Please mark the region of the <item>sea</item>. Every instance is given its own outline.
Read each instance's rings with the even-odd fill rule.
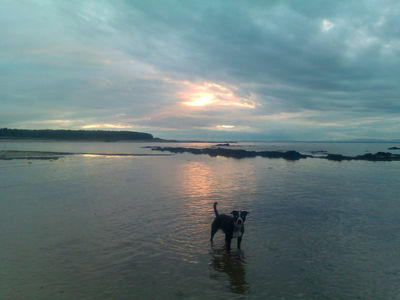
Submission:
[[[177,154],[153,151],[145,146],[213,147],[215,143],[172,143],[22,141],[0,140],[0,150],[72,152],[77,155],[67,155],[55,160],[16,159],[0,161],[0,299],[400,299],[400,162],[343,161],[339,162],[316,158],[308,158],[295,161],[257,157],[240,159],[183,153]],[[394,143],[243,143],[230,144],[231,149],[297,151],[304,153],[329,153],[352,155],[387,151]],[[231,251],[225,251],[223,232],[216,233],[213,246],[209,243],[214,201],[218,203],[218,212],[228,214],[233,210],[247,210],[248,214],[241,249],[237,249],[235,240]]]

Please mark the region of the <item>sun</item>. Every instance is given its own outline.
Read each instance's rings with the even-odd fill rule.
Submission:
[[[188,81],[183,81],[183,87],[181,91],[177,93],[178,97],[184,100],[178,103],[182,105],[192,107],[192,109],[211,109],[209,110],[223,109],[224,107],[242,109],[240,108],[249,109],[254,109],[257,103],[253,100],[254,96],[242,97],[234,93],[239,89],[235,86],[231,86],[227,87],[214,82],[193,83]]]
[[[184,104],[190,106],[205,106],[213,103],[214,101],[214,94],[210,93],[200,93],[190,98],[190,101],[181,102]]]
[[[178,97],[185,100],[178,103],[194,108],[221,109],[224,107],[253,109],[257,106],[252,97],[241,97],[236,95],[234,91],[239,89],[237,87],[233,86],[226,87],[213,82],[193,83],[186,81],[183,82],[184,87],[182,91],[178,92]]]

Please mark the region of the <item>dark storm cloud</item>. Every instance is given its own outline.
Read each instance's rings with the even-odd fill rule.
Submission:
[[[70,119],[70,127],[78,127],[90,123],[121,123],[163,134],[163,128],[168,129],[164,134],[191,137],[231,135],[237,138],[274,138],[307,139],[375,137],[396,138],[399,130],[400,99],[400,30],[397,25],[400,5],[397,1],[267,1],[175,1],[78,1],[58,3],[37,1],[22,3],[7,2],[2,5],[0,38],[5,42],[0,49],[2,68],[0,78],[4,85],[0,91],[1,103],[1,126],[29,126],[29,121]],[[253,108],[227,109],[221,106],[202,110],[182,107],[180,96],[186,82],[202,87],[204,82],[211,82],[227,88],[239,99],[253,99],[257,105]],[[234,125],[233,129],[220,130],[220,124]]]

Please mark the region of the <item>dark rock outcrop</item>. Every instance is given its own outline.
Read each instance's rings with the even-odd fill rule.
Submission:
[[[368,153],[363,155],[359,155],[355,157],[354,156],[354,160],[359,160],[378,161],[387,161],[400,160],[400,155],[389,153],[391,152],[378,152],[374,154]]]
[[[328,154],[324,156],[319,156],[305,155],[293,150],[291,151],[251,151],[240,149],[212,148],[196,148],[174,147],[158,147],[160,146],[152,147],[148,147],[154,151],[167,151],[173,153],[181,153],[204,154],[214,157],[219,156],[234,158],[238,159],[259,157],[272,158],[279,158],[294,161],[306,158],[316,158],[337,161],[364,160],[362,161],[400,161],[400,155],[387,152],[378,152],[374,154],[368,153],[363,155],[353,156],[347,156],[339,154]]]
[[[238,159],[245,158],[253,158],[258,156],[262,157],[271,158],[282,158],[288,160],[298,160],[304,158],[311,157],[300,153],[295,151],[278,152],[280,151],[250,151],[239,149],[213,148],[205,148],[201,149],[197,148],[173,147],[156,147],[149,147],[154,151],[166,151],[174,153],[183,153],[185,152],[195,154],[205,154],[213,157],[220,156],[234,158]]]
[[[339,154],[328,154],[325,156],[319,156],[318,158],[336,161],[351,160],[373,161],[400,161],[400,155],[396,154],[393,154],[389,152],[378,152],[374,154],[370,153],[367,153],[362,155],[352,156],[346,156]]]
[[[345,156],[340,154],[328,154],[325,156],[319,157],[321,158],[329,160],[338,161],[348,160],[352,160],[352,157]]]

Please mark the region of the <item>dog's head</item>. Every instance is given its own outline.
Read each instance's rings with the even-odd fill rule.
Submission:
[[[247,211],[232,211],[231,213],[233,216],[233,220],[236,227],[239,227],[243,225],[246,219],[246,217],[248,213]]]

